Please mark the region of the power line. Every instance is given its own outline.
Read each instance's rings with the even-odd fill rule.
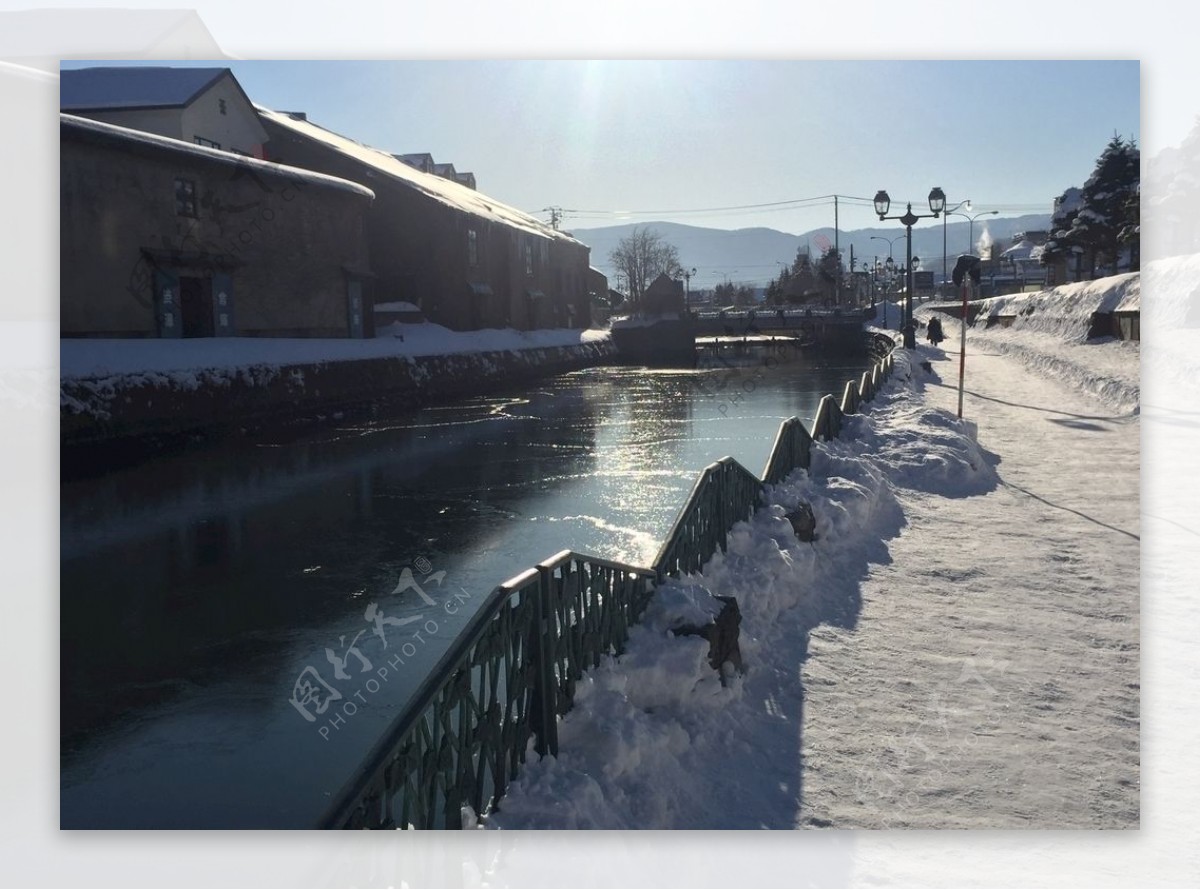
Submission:
[[[560,213],[575,216],[621,216],[707,213],[742,212],[749,211],[760,212],[768,208],[787,209],[803,209],[831,205],[838,199],[851,202],[862,202],[852,206],[873,206],[873,199],[863,197],[829,194],[781,201],[721,207],[642,210],[604,209],[546,208],[536,212],[548,212],[552,209],[557,209]]]

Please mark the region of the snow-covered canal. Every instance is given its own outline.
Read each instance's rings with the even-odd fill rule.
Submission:
[[[539,384],[404,417],[194,451],[61,486],[62,765],[61,816],[63,827],[308,827],[396,711],[491,587],[566,547],[646,565],[654,555],[701,468],[728,453],[760,472],[781,419],[794,415],[811,418],[819,398],[862,372],[869,358],[817,360],[792,350],[776,353],[769,368],[760,352],[731,367],[689,371],[602,368],[562,375]],[[398,654],[403,660],[380,690],[367,689],[341,723],[306,718],[290,700],[298,682],[338,684],[330,652],[350,677],[362,666],[351,648],[379,667]]]

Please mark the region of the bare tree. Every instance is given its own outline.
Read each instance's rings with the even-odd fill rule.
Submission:
[[[653,229],[635,227],[632,233],[619,241],[617,247],[610,252],[609,262],[627,282],[629,300],[634,307],[640,307],[645,290],[653,280],[663,273],[673,278],[683,274],[677,248],[666,241]]]

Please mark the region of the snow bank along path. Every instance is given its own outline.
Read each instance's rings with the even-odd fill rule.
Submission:
[[[769,505],[730,532],[729,547],[697,575],[662,586],[620,660],[609,660],[579,683],[574,709],[561,722],[559,758],[530,758],[485,827],[725,828],[852,827],[1137,827],[1139,818],[1138,521],[1139,417],[1124,387],[1090,387],[1092,395],[1029,368],[973,333],[969,338],[967,419],[978,425],[977,439],[955,416],[957,353],[920,346],[930,374],[898,350],[896,374],[864,415],[853,416],[839,441],[814,444],[812,472],[799,471],[768,492]],[[741,608],[744,675],[724,687],[705,663],[706,644],[694,638],[671,638],[670,629],[713,609],[712,595],[735,595]],[[800,543],[784,515],[803,500],[817,515],[817,541]],[[958,325],[950,321],[945,346],[957,343]],[[1102,343],[1083,348],[1127,350],[1128,344]]]

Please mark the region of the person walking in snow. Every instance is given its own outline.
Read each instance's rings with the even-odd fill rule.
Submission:
[[[935,317],[929,320],[927,328],[928,340],[932,345],[937,346],[945,337],[939,319]]]

